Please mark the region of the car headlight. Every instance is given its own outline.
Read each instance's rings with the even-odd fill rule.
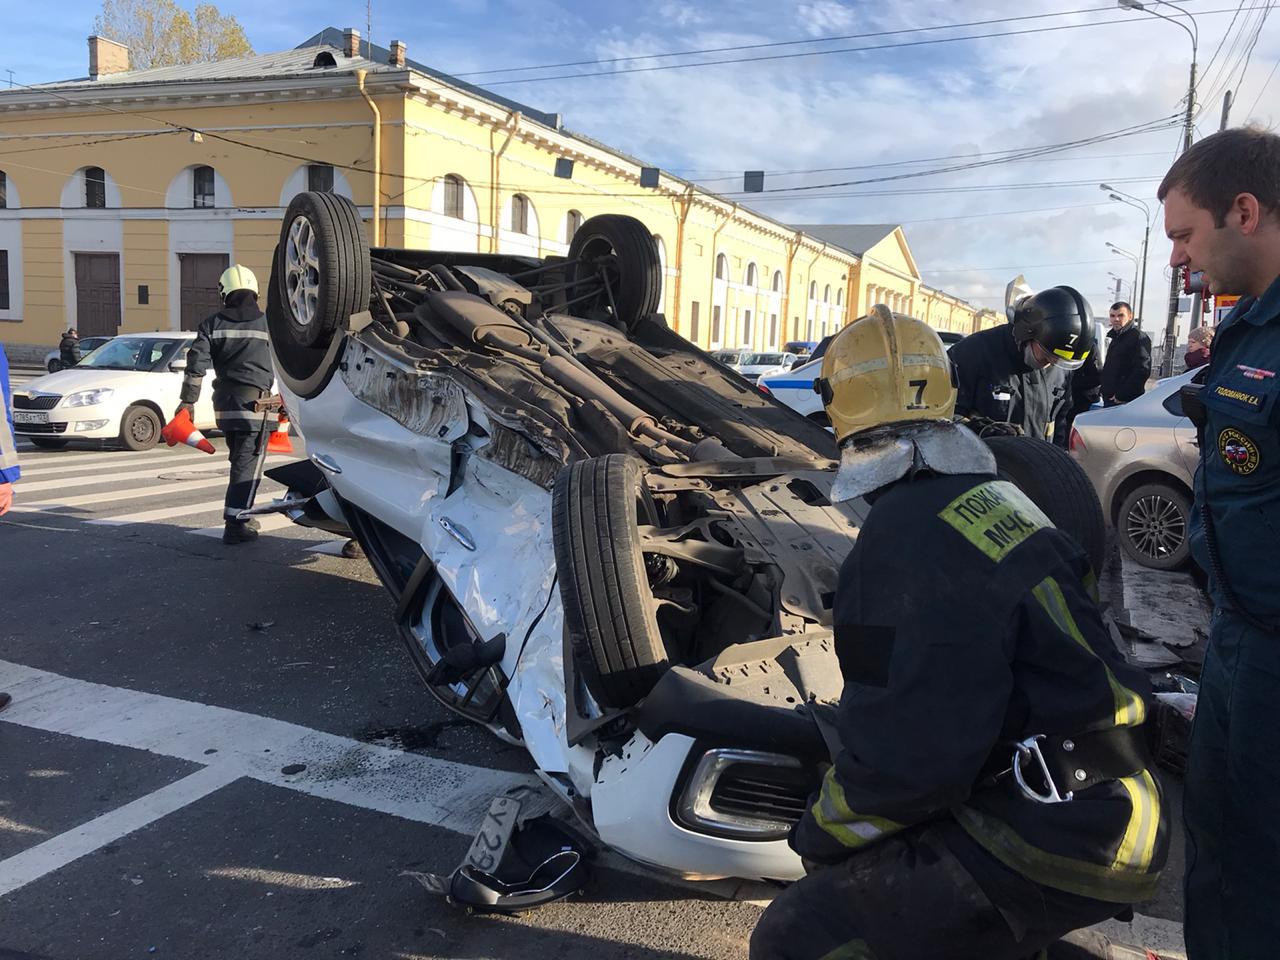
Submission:
[[[82,406],[90,406],[102,403],[112,395],[114,391],[110,388],[99,388],[74,393],[69,395],[64,402],[65,406],[71,407]]]

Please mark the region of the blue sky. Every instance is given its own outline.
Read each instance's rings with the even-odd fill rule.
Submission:
[[[890,4],[847,0],[590,3],[577,0],[438,0],[434,3],[374,0],[373,41],[404,40],[412,58],[458,74],[522,66],[894,30],[961,21],[996,20],[963,33],[991,33],[1108,20],[1106,25],[956,43],[546,82],[507,83],[530,74],[486,74],[469,79],[542,110],[563,113],[566,126],[716,189],[732,190],[742,169],[769,170],[766,187],[817,185],[942,167],[965,161],[900,162],[1030,147],[1084,138],[1175,114],[1186,89],[1191,44],[1182,29],[1143,14],[1107,10],[1108,0],[907,0]],[[1095,185],[1105,180],[1149,202],[1180,141],[1173,127],[1036,159],[903,181],[752,198],[751,206],[788,222],[902,222],[927,282],[994,306],[1013,273],[1025,272],[1032,285],[1075,284],[1103,314],[1113,288],[1112,271],[1131,282],[1133,264],[1105,250],[1106,240],[1138,253],[1144,226],[1140,212],[1109,200]],[[0,82],[37,83],[86,73],[86,43],[99,2],[60,0],[56,20],[45,5],[6,1],[9,43],[0,59]],[[1232,121],[1280,124],[1280,17],[1266,21],[1247,67],[1233,31],[1199,89],[1212,97],[1198,125],[1205,134],[1217,128],[1222,88],[1239,90]],[[365,28],[365,2],[225,0],[219,8],[238,17],[258,52],[290,48],[326,26]],[[1230,24],[1236,5],[1228,0],[1184,0],[1199,23],[1202,71]],[[1148,327],[1163,325],[1167,246],[1157,215],[1148,268]],[[904,37],[778,48],[780,53],[888,43]],[[1094,11],[1050,19],[1011,21],[1012,17],[1069,11]],[[887,164],[896,166],[805,174],[781,172]],[[1259,15],[1246,10],[1236,28]],[[1079,186],[1043,185],[1078,180]]]

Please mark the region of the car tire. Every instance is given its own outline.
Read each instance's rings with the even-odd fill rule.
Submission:
[[[566,630],[577,665],[592,696],[605,708],[627,708],[644,698],[669,667],[669,658],[662,639],[640,545],[637,505],[647,497],[640,460],[626,455],[614,454],[574,462],[560,472],[553,489],[552,512],[554,548]]]
[[[120,442],[124,448],[133,451],[143,451],[153,448],[160,439],[162,424],[159,416],[150,408],[139,404],[127,408],[121,421]]]
[[[640,221],[630,216],[607,214],[588,218],[573,236],[568,254],[571,265],[569,280],[575,284],[565,295],[570,300],[582,295],[580,289],[603,275],[608,279],[613,302],[603,288],[597,296],[569,306],[568,311],[575,316],[606,320],[625,330],[630,330],[643,318],[656,312],[661,298],[663,277],[657,245],[648,228]]]
[[[1156,482],[1143,485],[1131,491],[1123,500],[1117,515],[1117,532],[1123,552],[1140,564],[1153,569],[1172,570],[1185,564],[1190,554],[1189,534],[1191,503],[1186,493],[1170,484]]]
[[[372,287],[372,268],[362,219],[356,206],[347,198],[327,192],[307,192],[296,195],[289,205],[283,219],[276,262],[279,273],[279,294],[290,336],[300,345],[326,347],[337,330],[345,327],[351,315],[368,309]]]
[[[1044,440],[1022,436],[995,436],[984,439],[996,459],[999,477],[1015,484],[1033,501],[1057,528],[1075,540],[1084,550],[1095,573],[1102,571],[1106,556],[1106,527],[1099,499],[1086,473],[1066,451]]]
[[[51,374],[58,372],[64,369],[60,360],[56,359],[50,359],[47,363],[47,372]]]
[[[63,438],[28,436],[24,437],[27,439],[37,448],[53,450],[65,448],[69,443],[69,439]]]

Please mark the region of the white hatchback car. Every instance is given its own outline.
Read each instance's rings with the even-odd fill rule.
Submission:
[[[38,378],[13,393],[13,419],[15,433],[40,447],[54,449],[66,446],[71,440],[118,441],[127,450],[146,450],[160,441],[160,430],[178,404],[187,352],[195,337],[189,330],[118,335],[82,358],[77,366]],[[214,427],[214,419],[209,390],[205,390],[195,409],[196,425],[204,430]]]

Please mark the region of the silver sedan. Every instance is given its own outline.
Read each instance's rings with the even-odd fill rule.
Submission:
[[[1123,405],[1090,411],[1076,418],[1069,447],[1094,484],[1108,521],[1115,527],[1124,551],[1140,564],[1157,569],[1173,569],[1185,563],[1189,554],[1188,532],[1191,508],[1193,479],[1199,456],[1195,430],[1190,421],[1169,411],[1164,403],[1194,376],[1196,370],[1160,381],[1141,398]]]

